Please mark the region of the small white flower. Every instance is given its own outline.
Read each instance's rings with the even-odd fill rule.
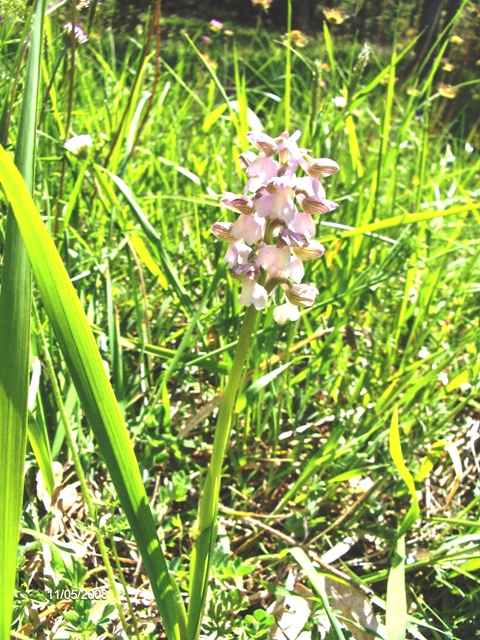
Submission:
[[[444,371],[442,371],[438,376],[438,380],[443,386],[447,386],[449,382],[449,378],[447,373]]]
[[[426,346],[422,346],[418,354],[418,357],[422,359],[427,358],[429,357],[430,353]]]
[[[71,153],[81,158],[87,158],[89,150],[92,146],[93,143],[92,138],[89,134],[83,134],[71,138],[64,143],[64,147]]]
[[[338,108],[342,108],[346,107],[347,103],[347,100],[342,96],[335,96],[332,100],[333,104]]]

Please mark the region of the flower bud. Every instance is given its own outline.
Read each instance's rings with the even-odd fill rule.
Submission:
[[[274,154],[277,150],[277,144],[275,140],[271,137],[261,132],[252,131],[247,134],[247,137],[254,146],[258,149],[264,152],[266,156],[270,156]]]
[[[307,157],[308,161],[308,166],[306,167],[306,171],[311,177],[319,179],[333,174],[339,171],[339,165],[333,160],[326,158],[312,159]]]
[[[217,238],[224,241],[233,242],[236,240],[231,234],[231,230],[233,227],[233,223],[225,222],[217,222],[212,225],[211,230]]]
[[[313,197],[303,196],[298,196],[297,199],[300,202],[304,212],[313,215],[320,214],[324,214],[334,210],[338,206],[335,202],[330,200]]]
[[[320,258],[324,255],[325,251],[324,247],[321,243],[316,240],[311,240],[307,246],[295,247],[293,248],[293,252],[299,259],[303,260]]]
[[[317,288],[313,285],[309,284],[294,284],[293,286],[285,290],[285,294],[290,303],[298,307],[309,307],[314,304],[316,296],[319,293]]]
[[[230,209],[236,212],[246,215],[252,214],[254,211],[253,203],[251,199],[247,196],[238,196],[232,193],[226,193],[224,197],[221,200],[221,204]]]

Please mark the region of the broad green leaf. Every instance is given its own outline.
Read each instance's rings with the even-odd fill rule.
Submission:
[[[168,571],[131,442],[119,407],[106,374],[98,349],[84,311],[53,242],[30,196],[20,175],[6,152],[0,146],[0,180],[15,213],[30,260],[41,297],[85,412],[95,435],[142,556],[169,640],[186,639],[186,619],[184,607],[178,588],[170,576]]]
[[[257,312],[253,304],[246,311],[228,381],[219,410],[215,432],[211,459],[201,496],[198,520],[198,534],[191,557],[188,620],[188,630],[189,640],[197,640],[201,627],[201,623],[208,591],[208,585],[211,560],[217,535],[217,514],[222,471],[225,454],[229,443],[232,414],[237,394],[243,378],[243,371],[248,353],[251,336],[254,328]]]

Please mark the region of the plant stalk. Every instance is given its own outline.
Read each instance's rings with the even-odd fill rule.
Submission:
[[[193,549],[190,576],[190,602],[188,616],[188,640],[195,640],[199,637],[202,617],[207,595],[212,553],[216,539],[217,531],[217,518],[221,476],[224,459],[230,436],[233,410],[240,385],[250,343],[258,313],[253,304],[246,311],[240,333],[230,374],[220,407],[215,432],[211,459],[199,506],[198,529],[198,536]]]

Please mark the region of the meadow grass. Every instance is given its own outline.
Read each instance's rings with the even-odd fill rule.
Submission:
[[[236,29],[234,36],[214,35],[204,44],[205,23],[167,20],[162,28],[161,56],[145,52],[140,31],[119,42],[108,30],[91,31],[89,44],[74,47],[62,38],[58,15],[46,17],[34,199],[83,306],[118,402],[119,413],[103,428],[94,425],[74,367],[45,297],[61,276],[60,266],[34,296],[39,318],[31,333],[31,356],[53,361],[56,383],[42,370],[30,407],[29,425],[47,439],[50,458],[63,464],[63,482],[48,500],[36,480],[39,463],[35,435],[28,451],[13,628],[19,638],[46,631],[47,637],[105,637],[112,633],[161,638],[164,628],[148,595],[148,583],[131,530],[131,518],[114,473],[107,474],[110,439],[125,419],[168,567],[182,595],[188,592],[188,568],[195,536],[198,500],[211,450],[217,411],[234,355],[244,310],[238,303],[238,287],[223,264],[224,246],[210,234],[211,224],[227,215],[218,205],[222,192],[244,190],[238,159],[255,114],[269,135],[299,128],[312,156],[334,158],[342,169],[324,184],[340,207],[323,219],[318,234],[326,249],[325,257],[308,265],[308,278],[320,291],[315,304],[296,322],[279,327],[265,311],[252,340],[241,393],[236,400],[230,445],[225,462],[219,509],[219,542],[213,553],[211,589],[202,631],[204,637],[265,638],[281,614],[262,614],[296,588],[310,603],[309,629],[313,638],[322,637],[326,609],[336,637],[361,636],[359,610],[371,606],[380,620],[374,627],[381,638],[405,637],[404,626],[413,638],[472,638],[476,630],[479,593],[478,465],[475,451],[479,422],[479,357],[478,122],[467,122],[467,106],[458,98],[454,117],[444,120],[448,100],[437,92],[438,52],[427,75],[403,76],[412,42],[384,54],[338,43],[329,30],[303,49],[273,33]],[[13,91],[22,41],[19,27],[1,23],[0,55],[3,85]],[[94,531],[106,539],[116,579],[131,599],[122,630],[104,560],[99,560]],[[3,119],[12,111],[7,145],[18,141],[18,110],[24,82],[20,71],[17,93],[4,92]],[[95,520],[72,475],[72,447],[65,442],[71,439],[95,504]],[[62,143],[72,135],[89,133],[94,141],[87,159],[67,154]],[[107,601],[65,598],[65,589],[105,589]],[[167,623],[169,638],[175,637],[175,620]],[[119,458],[125,445],[121,435],[116,444]],[[148,524],[144,545],[154,538]],[[87,349],[83,363],[95,358]],[[145,568],[152,581],[153,562]]]

